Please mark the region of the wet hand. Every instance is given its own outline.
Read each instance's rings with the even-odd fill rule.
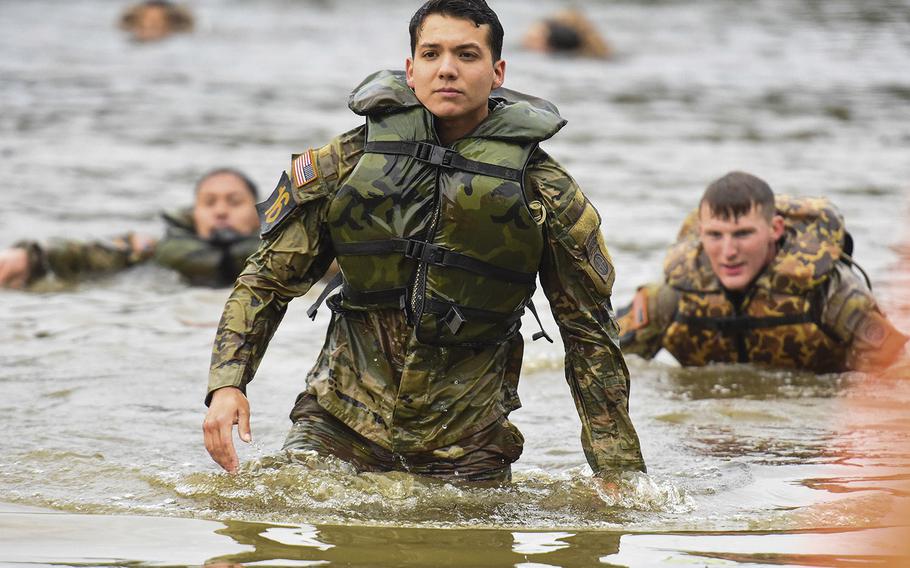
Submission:
[[[128,238],[128,242],[130,247],[131,253],[135,256],[141,258],[145,258],[149,256],[153,253],[157,243],[156,239],[141,234],[131,233]]]
[[[0,287],[17,288],[21,288],[25,286],[28,281],[30,273],[29,268],[28,255],[25,249],[17,248],[13,248],[0,252]]]
[[[252,441],[250,426],[250,409],[248,400],[242,392],[237,387],[224,387],[215,391],[203,424],[205,446],[212,459],[228,472],[236,472],[239,462],[232,438],[233,426],[237,425],[240,439],[248,443]]]

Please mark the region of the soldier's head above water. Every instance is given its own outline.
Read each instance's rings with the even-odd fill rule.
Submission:
[[[496,14],[481,0],[431,0],[417,10],[410,23],[411,57],[406,59],[407,85],[412,88],[419,101],[435,116],[438,135],[444,144],[454,141],[474,129],[489,113],[488,101],[492,90],[501,86],[505,78],[505,62],[501,57],[503,30]]]
[[[229,168],[220,168],[210,171],[201,177],[195,187],[195,200],[192,215],[196,232],[202,239],[208,239],[217,231],[230,231],[243,235],[253,234],[259,227],[259,221],[255,206],[259,194],[254,183],[242,172]]]
[[[776,211],[773,191],[767,183],[754,175],[742,172],[731,172],[709,184],[699,204],[699,234],[702,245],[714,272],[724,287],[732,291],[744,291],[771,261],[777,252],[777,241],[784,235],[784,220]]]
[[[194,23],[193,16],[187,8],[175,4],[166,0],[148,0],[127,8],[120,19],[120,28],[130,33],[131,38],[135,41],[141,42],[156,41],[178,32],[187,32],[192,30]]]

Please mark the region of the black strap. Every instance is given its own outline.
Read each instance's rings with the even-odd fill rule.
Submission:
[[[443,267],[453,267],[468,271],[476,274],[510,282],[529,285],[534,283],[537,274],[516,271],[491,264],[458,252],[452,251],[444,247],[414,239],[393,238],[386,240],[365,241],[350,243],[339,243],[335,245],[336,254],[350,256],[401,253],[407,258],[416,260],[420,262]]]
[[[543,327],[539,316],[535,306],[533,300],[529,300],[527,305],[529,309],[535,318],[539,326],[540,330],[532,335],[532,340],[535,341],[541,338],[545,338],[549,343],[554,343],[553,339],[548,335]]]
[[[367,306],[373,304],[397,303],[400,307],[404,309],[407,289],[403,288],[397,288],[375,291],[356,291],[346,283],[342,290],[342,296],[346,299],[358,304]]]
[[[673,320],[689,326],[706,328],[723,333],[739,332],[762,328],[805,323],[814,323],[815,319],[812,314],[804,313],[785,316],[757,317],[742,316],[724,317],[703,317],[689,316],[677,314]]]
[[[862,275],[869,290],[872,291],[872,286],[871,281],[868,275],[864,269],[848,254],[844,253],[841,257],[842,260],[847,263],[849,267],[858,269]]]
[[[307,310],[307,314],[310,319],[314,320],[318,309],[328,296],[343,283],[343,275],[340,270],[327,284],[318,298]]]
[[[426,142],[404,141],[373,141],[365,143],[364,152],[371,153],[402,155],[409,156],[420,161],[434,165],[518,182],[522,180],[522,170],[468,159],[452,149]]]
[[[442,317],[443,321],[449,328],[453,335],[457,335],[465,323],[469,321],[479,321],[489,323],[501,323],[506,326],[510,326],[519,320],[525,311],[523,307],[510,314],[469,307],[429,298],[424,303],[423,313],[433,314]]]

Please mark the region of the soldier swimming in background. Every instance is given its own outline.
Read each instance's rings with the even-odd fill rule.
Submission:
[[[631,305],[619,312],[622,350],[651,359],[664,347],[684,366],[700,366],[712,363],[753,363],[782,368],[802,369],[820,373],[850,370],[876,370],[891,364],[903,351],[908,338],[893,327],[877,305],[870,288],[852,269],[852,242],[839,211],[828,199],[776,196],[766,182],[748,173],[732,172],[713,182],[703,195],[698,210],[689,215],[666,259],[664,282],[640,286]]]
[[[209,378],[204,437],[210,456],[227,471],[239,466],[232,435],[236,423],[242,440],[250,441],[250,411],[245,392],[291,299],[305,294],[336,257],[342,271],[320,300],[341,287],[327,302],[331,315],[325,343],[291,414],[293,424],[284,448],[338,457],[362,471],[403,471],[450,480],[506,481],[524,446],[521,434],[506,417],[520,405],[516,391],[525,344],[518,330],[539,276],[564,340],[566,377],[581,420],[583,450],[595,474],[645,469],[638,438],[628,413],[629,374],[620,350],[610,303],[614,271],[599,228],[599,215],[566,170],[537,146],[566,124],[549,102],[499,88],[506,74],[501,55],[503,31],[496,14],[481,0],[430,0],[414,14],[410,26],[412,52],[405,73],[382,71],[368,77],[350,96],[349,107],[367,122],[321,148],[298,154],[262,209],[264,241],[239,278],[226,306],[216,335]]]
[[[587,19],[578,9],[569,9],[558,12],[547,18],[534,23],[529,28],[522,39],[522,45],[525,49],[547,53],[579,56],[603,59],[610,57],[611,51],[609,44],[605,41],[592,22]]]
[[[186,7],[180,6],[166,0],[148,0],[127,8],[121,16],[119,24],[120,28],[130,33],[133,40],[143,42],[160,40],[175,33],[192,31],[194,24],[194,20],[192,14]]]
[[[20,241],[10,249],[0,252],[0,287],[20,288],[44,278],[53,278],[65,282],[73,282],[86,278],[112,274],[142,263],[151,262],[176,271],[191,284],[218,287],[232,284],[248,258],[259,245],[259,221],[256,209],[257,189],[249,178],[237,170],[221,168],[209,172],[200,178],[195,187],[195,202],[193,207],[162,215],[167,226],[166,235],[159,241],[132,233],[103,241],[54,240],[44,244],[33,241]]]

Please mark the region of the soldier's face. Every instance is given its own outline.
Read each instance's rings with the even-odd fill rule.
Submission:
[[[255,200],[241,179],[230,173],[218,173],[205,179],[199,186],[193,211],[193,216],[197,233],[202,239],[208,239],[216,229],[229,229],[245,235],[251,234],[259,228],[258,215],[255,208]]]
[[[135,40],[140,41],[151,41],[160,39],[170,34],[171,30],[167,12],[165,8],[160,6],[144,6],[138,14],[135,22],[130,30]]]
[[[503,84],[505,69],[505,60],[493,62],[489,41],[489,25],[476,26],[471,20],[432,14],[425,19],[419,30],[413,58],[408,58],[406,62],[407,82],[423,105],[441,121],[462,124],[467,132],[481,122],[488,114],[487,102],[491,91]]]
[[[724,219],[712,215],[708,205],[703,205],[699,213],[700,230],[700,240],[715,274],[726,289],[733,291],[743,291],[776,255],[776,243],[784,233],[784,223],[782,217],[775,215],[769,223],[759,208],[753,207],[749,213],[736,219]]]

